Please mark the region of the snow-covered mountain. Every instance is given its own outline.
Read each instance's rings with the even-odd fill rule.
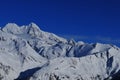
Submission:
[[[81,41],[76,42],[73,40],[67,40],[52,33],[49,33],[41,30],[35,23],[31,23],[28,25],[18,26],[17,24],[13,23],[8,23],[6,26],[0,29],[0,80],[115,80],[120,78],[120,48],[119,48],[114,45],[97,43],[90,43],[92,44],[85,43]]]

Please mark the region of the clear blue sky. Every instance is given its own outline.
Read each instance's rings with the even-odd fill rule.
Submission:
[[[0,3],[0,26],[4,26],[6,23],[11,22],[17,23],[18,25],[29,24],[30,22],[34,22],[38,25],[42,27],[39,27],[43,30],[57,34],[70,38],[72,37],[79,40],[83,40],[87,42],[93,41],[94,42],[100,42],[111,43],[119,45],[120,43],[120,1],[118,0],[1,0]]]

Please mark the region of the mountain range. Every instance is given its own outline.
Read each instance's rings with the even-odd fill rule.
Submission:
[[[41,30],[39,26],[38,27],[35,23],[31,23],[28,25],[18,26],[17,24],[13,23],[9,23],[4,26],[4,27],[0,28],[0,80],[120,80],[120,48],[116,46],[111,44],[93,43],[84,43],[83,41],[79,41],[77,42],[73,40],[68,40],[58,36],[52,33],[46,32]]]

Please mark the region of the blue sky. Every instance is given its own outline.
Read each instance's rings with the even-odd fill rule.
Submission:
[[[86,42],[100,42],[113,44],[120,45],[120,1],[118,0],[1,0],[0,3],[0,26],[4,26],[6,23],[11,22],[17,23],[19,25],[29,24],[30,22],[34,22],[38,25],[42,27],[39,27],[43,30],[54,33],[60,35],[64,37],[70,38],[74,38],[77,40],[83,40]]]

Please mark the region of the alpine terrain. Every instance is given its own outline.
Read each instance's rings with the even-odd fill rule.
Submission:
[[[31,23],[28,25],[18,26],[17,24],[13,23],[8,23],[5,27],[1,27],[0,30],[0,80],[120,80],[120,48],[114,45],[109,44],[93,43],[89,44],[81,41],[76,42],[73,40],[67,40],[56,35],[55,34],[46,32],[41,30],[35,23]]]

